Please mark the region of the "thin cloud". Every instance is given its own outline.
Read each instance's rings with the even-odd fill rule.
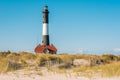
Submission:
[[[114,51],[116,52],[120,52],[120,48],[115,48]]]

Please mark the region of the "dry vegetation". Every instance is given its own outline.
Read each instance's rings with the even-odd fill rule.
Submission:
[[[70,54],[61,54],[57,55],[53,54],[54,55],[46,54],[36,54],[36,55],[32,53],[22,52],[17,53],[7,52],[0,52],[0,73],[11,71],[13,71],[28,68],[34,67],[36,69],[43,67],[45,67],[50,71],[61,73],[65,73],[70,72],[75,73],[79,76],[80,75],[89,76],[93,76],[93,74],[97,76],[110,76],[108,77],[115,76],[120,76],[120,56],[118,56],[110,54],[106,54],[99,56],[95,55],[79,54],[74,54],[76,55]],[[88,65],[84,65],[74,66],[74,60],[79,59],[84,59],[90,62],[90,64]]]

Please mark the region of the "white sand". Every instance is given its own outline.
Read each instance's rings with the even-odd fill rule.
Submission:
[[[49,72],[45,70],[42,70],[42,73],[44,74],[41,75],[32,70],[28,71],[30,70],[25,71],[27,70],[17,70],[19,71],[4,73],[5,74],[0,74],[0,80],[120,80],[120,77],[115,77],[109,78],[105,77],[107,78],[93,77],[91,79],[86,77],[78,76],[71,74],[73,75],[65,74],[60,74],[53,72]],[[37,72],[39,72],[38,70]]]

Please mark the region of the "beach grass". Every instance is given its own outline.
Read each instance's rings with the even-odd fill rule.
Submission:
[[[90,76],[96,76],[94,75],[103,77],[107,76],[108,77],[116,76],[120,76],[120,56],[111,54],[97,55],[80,54],[52,54],[54,55],[48,54],[36,54],[25,52],[14,53],[12,52],[0,52],[0,73],[4,72],[15,71],[17,70],[31,67],[32,64],[32,67],[40,68],[41,67],[45,67],[50,71],[52,71],[58,73],[66,73],[68,72],[69,74],[69,71],[74,71],[72,72],[78,74],[78,76],[80,75],[92,77]],[[95,65],[93,66],[89,65],[77,66],[77,67],[72,64],[74,63],[72,63],[75,59],[96,60],[101,60],[103,63],[99,65]],[[10,63],[13,65],[9,67],[8,67],[9,65],[7,64],[11,61],[14,63]],[[41,73],[37,73],[41,75],[43,73],[39,72]]]

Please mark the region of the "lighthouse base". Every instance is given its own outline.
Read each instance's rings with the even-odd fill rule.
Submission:
[[[36,54],[42,53],[49,54],[56,54],[57,53],[57,49],[53,44],[51,45],[40,45],[40,44],[34,49],[36,50],[34,50]]]
[[[49,35],[43,35],[42,37],[43,41],[42,39],[42,45],[49,45]]]

